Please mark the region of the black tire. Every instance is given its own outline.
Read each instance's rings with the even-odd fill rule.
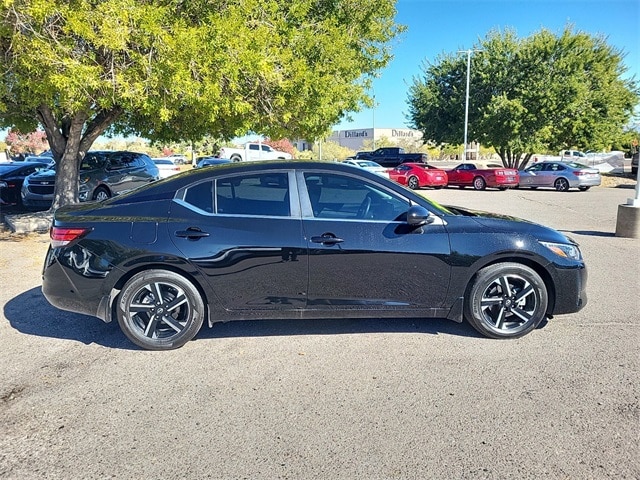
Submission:
[[[238,155],[232,155],[230,159],[233,162],[239,162],[243,159]]]
[[[516,263],[501,263],[488,266],[478,272],[468,287],[465,299],[465,318],[478,332],[490,338],[517,338],[523,336],[536,328],[545,317],[548,303],[548,295],[546,287],[540,276],[532,269],[524,265]]]
[[[554,186],[557,191],[563,192],[568,191],[570,187],[568,182],[565,178],[561,177],[555,181]]]
[[[481,177],[479,176],[474,178],[473,182],[473,186],[475,190],[485,190],[486,188],[486,181]]]
[[[580,191],[588,191],[590,188],[590,186],[582,186],[578,187]]]
[[[111,197],[110,192],[104,187],[97,187],[93,194],[93,200],[102,201],[103,201]]]
[[[415,190],[420,188],[419,181],[417,177],[412,175],[412,176],[409,177],[407,181],[407,185],[410,189]]]
[[[502,191],[506,191],[508,187],[500,186],[502,187],[498,187],[498,190]]]
[[[203,300],[198,290],[189,280],[174,272],[163,270],[147,270],[134,275],[124,286],[118,299],[117,310],[118,323],[125,334],[133,343],[147,350],[169,350],[181,347],[197,334],[203,323],[205,311]]]

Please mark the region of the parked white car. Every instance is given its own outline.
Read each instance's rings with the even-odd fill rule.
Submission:
[[[234,162],[245,161],[268,160],[274,160],[279,159],[290,160],[293,158],[291,154],[275,150],[270,146],[263,143],[257,143],[251,142],[246,144],[241,148],[236,148],[224,147],[220,149],[218,157],[227,158]]]
[[[375,162],[368,160],[346,159],[343,163],[359,167],[372,172],[383,176],[389,179],[389,174],[388,169]]]
[[[180,172],[180,167],[173,162],[173,161],[168,158],[152,158],[152,160],[156,165],[158,167],[160,178],[166,178],[172,175],[176,174]]]

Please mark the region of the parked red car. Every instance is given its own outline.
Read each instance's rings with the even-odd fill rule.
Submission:
[[[444,170],[436,168],[430,165],[421,163],[403,163],[392,169],[388,172],[391,179],[414,190],[424,186],[438,188],[446,186],[448,181],[447,174]]]
[[[488,187],[504,190],[517,187],[519,183],[519,175],[517,169],[506,168],[498,164],[492,163],[487,164],[477,163],[463,163],[450,170],[447,170],[448,180],[448,185],[463,188],[467,186],[472,186],[477,190],[483,190]]]

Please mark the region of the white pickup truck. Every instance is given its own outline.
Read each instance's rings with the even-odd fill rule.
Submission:
[[[244,161],[269,160],[284,159],[288,160],[292,159],[292,155],[288,153],[275,150],[270,146],[263,143],[251,143],[253,142],[244,144],[243,148],[234,148],[224,147],[219,150],[219,158],[227,158],[235,162]]]

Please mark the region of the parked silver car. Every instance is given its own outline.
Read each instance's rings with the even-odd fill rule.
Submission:
[[[554,188],[558,191],[567,191],[571,188],[577,188],[581,191],[585,191],[593,186],[597,186],[601,184],[601,177],[599,170],[574,162],[566,162],[547,161],[534,164],[524,170],[519,172],[520,178],[519,183],[519,187],[526,187],[534,189],[540,187],[545,187]]]
[[[100,201],[159,179],[159,169],[146,154],[125,151],[90,151],[85,156],[80,166],[79,183],[79,201],[96,200]],[[47,170],[43,170],[28,176],[24,180],[21,192],[22,201],[25,206],[38,207],[47,207],[52,204],[55,185],[55,165]]]

